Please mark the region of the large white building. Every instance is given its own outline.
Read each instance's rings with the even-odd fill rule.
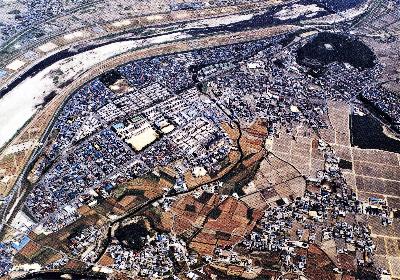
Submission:
[[[150,123],[141,115],[137,115],[126,121],[113,125],[113,129],[115,130],[119,137],[120,137],[133,148],[137,151],[139,151],[156,140],[159,136],[157,132],[153,129]]]

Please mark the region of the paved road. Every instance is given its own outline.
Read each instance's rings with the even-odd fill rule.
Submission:
[[[87,72],[64,90],[64,91],[58,95],[65,96],[65,99],[55,112],[44,132],[38,141],[39,145],[34,150],[19,176],[10,195],[9,202],[2,205],[2,209],[0,216],[2,223],[9,223],[23,205],[23,199],[27,194],[29,184],[26,179],[31,169],[42,151],[45,143],[53,126],[58,114],[72,92],[73,92],[83,84],[97,76],[124,63],[137,59],[181,51],[188,51],[206,47],[210,47],[232,43],[245,42],[263,38],[288,32],[297,29],[292,26],[281,26],[279,27],[272,27],[254,31],[234,32],[223,35],[219,34],[201,35],[197,38],[193,37],[185,40],[180,40],[159,45],[151,45],[110,59],[100,63]]]
[[[38,142],[40,144],[34,150],[30,158],[24,165],[24,167],[17,180],[8,202],[3,204],[0,216],[2,223],[8,223],[15,214],[20,208],[23,202],[23,198],[26,194],[28,183],[26,179],[27,175],[43,149],[42,143],[45,143],[52,128],[58,113],[70,94],[80,86],[89,80],[117,66],[132,60],[151,56],[180,51],[187,51],[199,48],[215,46],[220,45],[254,40],[295,30],[300,28],[295,26],[275,26],[262,29],[253,30],[227,33],[223,35],[219,34],[199,35],[199,37],[184,41],[180,40],[175,42],[153,46],[148,46],[144,48],[112,58],[104,62],[102,62],[85,73],[82,77],[78,79],[63,92],[62,95],[65,95],[65,99],[61,106],[57,109]],[[375,9],[375,5],[372,5],[372,10]]]

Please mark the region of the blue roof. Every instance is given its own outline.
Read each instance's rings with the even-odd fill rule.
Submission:
[[[106,184],[105,188],[107,191],[111,191],[109,190],[113,189],[114,186],[110,183],[108,183],[109,184]]]
[[[14,242],[12,243],[12,247],[18,251],[22,249],[30,240],[31,239],[27,236],[25,236],[18,242]]]
[[[120,129],[124,128],[124,124],[122,123],[118,123],[112,126],[116,129]]]

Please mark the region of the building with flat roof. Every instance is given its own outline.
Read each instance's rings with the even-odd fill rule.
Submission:
[[[139,151],[141,150],[153,142],[159,137],[158,133],[154,130],[149,122],[141,115],[137,115],[121,123],[118,123],[112,126],[116,133],[120,137],[134,149],[134,150]]]

